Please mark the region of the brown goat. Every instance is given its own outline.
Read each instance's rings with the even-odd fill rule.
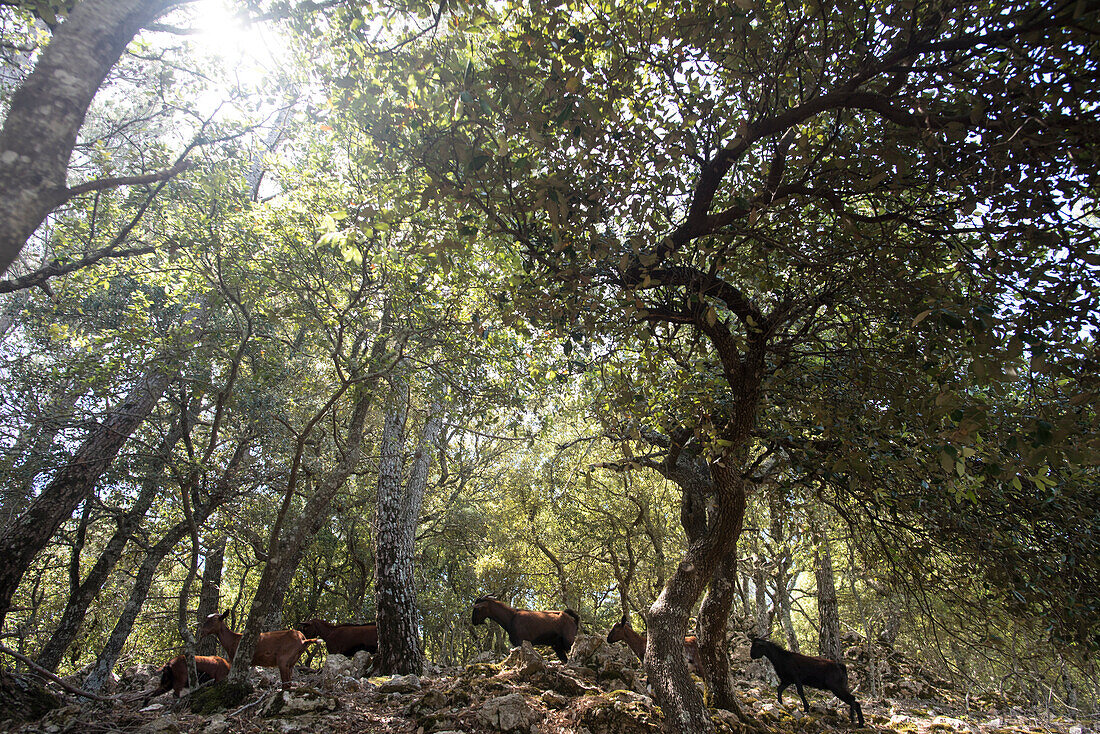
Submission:
[[[300,631],[293,629],[261,633],[258,639],[251,664],[264,667],[278,667],[284,688],[290,682],[294,666],[308,645],[320,642],[319,638],[307,639]],[[200,637],[215,634],[231,660],[235,655],[243,634],[234,632],[227,627],[223,619],[229,612],[211,614],[205,620],[199,631]]]
[[[567,659],[567,654],[575,639],[580,623],[578,614],[569,608],[562,611],[540,611],[518,610],[490,596],[485,596],[475,600],[472,613],[472,624],[477,625],[483,624],[486,618],[492,618],[507,632],[511,646],[518,646],[525,640],[537,645],[547,645],[553,648],[559,659],[564,663]]]
[[[639,659],[644,661],[645,654],[647,647],[647,635],[640,634],[632,628],[625,614],[621,620],[612,627],[606,639],[610,643],[621,641],[625,641]],[[696,636],[685,636],[684,641],[684,654],[690,672],[701,675],[701,669],[699,663],[699,657],[698,642]]]
[[[296,629],[304,634],[323,639],[329,654],[338,654],[351,658],[358,651],[364,650],[372,654],[376,653],[378,649],[377,625],[373,623],[359,625],[355,624],[343,624],[333,625],[319,619],[315,618],[304,623],[297,625]]]
[[[188,684],[187,662],[185,655],[177,655],[160,669],[160,686],[144,698],[147,701],[160,695],[171,689],[175,697],[179,697],[181,692]],[[195,656],[196,667],[200,683],[212,680],[221,681],[227,676],[230,668],[229,662],[220,656]]]

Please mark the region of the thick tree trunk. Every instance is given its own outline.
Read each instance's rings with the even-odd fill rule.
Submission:
[[[815,555],[815,572],[817,584],[817,603],[819,618],[819,655],[831,659],[839,661],[843,660],[840,636],[840,625],[833,564],[825,520],[820,510],[815,510],[812,519],[816,544]]]
[[[684,500],[681,507],[681,517],[690,542],[688,550],[650,610],[648,617],[648,643],[644,664],[656,699],[665,713],[667,730],[679,732],[713,732],[715,727],[708,717],[703,698],[691,679],[683,654],[683,638],[687,632],[688,619],[695,602],[711,582],[722,563],[734,554],[746,507],[739,467],[731,469],[715,462],[710,467],[714,500],[709,511],[696,492],[684,486]],[[705,675],[708,670],[729,667],[718,662],[725,656],[724,638],[720,645],[713,639],[716,633],[724,637],[725,621],[733,595],[733,584],[715,586],[719,590],[713,598],[705,634],[709,635],[710,650],[704,654],[702,640],[700,646]],[[722,615],[721,603],[726,603],[726,617]],[[700,521],[700,513],[704,513],[705,531]]]
[[[83,581],[71,594],[58,626],[35,662],[48,670],[55,672],[66,650],[75,637],[91,603],[107,580],[124,551],[126,545],[140,526],[160,487],[159,480],[164,466],[168,461],[172,448],[181,437],[180,427],[176,426],[165,438],[156,454],[155,464],[141,483],[139,493],[130,509],[120,520],[116,530],[108,541],[96,562]]]
[[[110,412],[101,424],[93,429],[68,464],[57,472],[52,480],[31,503],[27,510],[0,534],[0,557],[6,561],[0,568],[0,625],[9,609],[13,595],[30,563],[82,500],[89,495],[98,479],[111,464],[124,443],[152,411],[177,371],[174,366],[158,362],[150,366],[120,406]]]
[[[205,555],[197,617],[200,622],[208,616],[220,610],[220,586],[222,578],[227,535],[218,529],[212,547]],[[196,653],[200,655],[218,655],[219,644],[214,636],[208,636],[198,641]]]
[[[375,672],[382,674],[423,673],[423,651],[418,631],[419,625],[415,586],[414,541],[433,452],[442,425],[442,404],[434,401],[424,427],[407,482],[403,482],[405,433],[410,389],[403,378],[395,375],[391,379],[391,387],[383,430],[375,518],[375,599],[379,646],[375,661]]]
[[[744,481],[738,472],[718,466],[712,468],[716,486],[721,486],[720,496],[728,498],[723,502],[729,517],[725,520],[728,550],[719,560],[700,608],[698,623],[699,650],[709,702],[711,706],[741,714],[734,692],[734,683],[730,667],[726,631],[736,592],[735,580],[737,569],[737,541],[741,535],[747,500]]]
[[[66,176],[69,160],[85,115],[99,87],[135,34],[174,4],[176,0],[80,0],[57,29],[32,72],[12,97],[10,108],[0,135],[0,275],[7,271],[26,242],[51,211],[66,199]]]

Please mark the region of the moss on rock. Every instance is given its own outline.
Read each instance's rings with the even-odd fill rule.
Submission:
[[[223,681],[196,691],[189,696],[189,708],[194,713],[202,715],[210,715],[241,704],[254,692],[252,686],[247,683],[230,683]]]

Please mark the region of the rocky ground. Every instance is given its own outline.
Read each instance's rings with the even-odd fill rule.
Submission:
[[[647,692],[640,664],[623,644],[608,645],[600,636],[580,636],[566,665],[548,661],[526,644],[499,661],[486,654],[459,670],[434,670],[422,677],[366,678],[366,652],[351,660],[331,655],[319,671],[299,671],[292,690],[280,691],[274,671],[256,669],[256,689],[242,701],[220,711],[195,713],[203,702],[203,692],[174,701],[170,693],[148,703],[142,699],[158,684],[155,666],[137,666],[124,673],[110,702],[90,702],[70,699],[35,722],[0,722],[0,731],[53,734],[72,732],[132,732],[136,734],[315,733],[456,734],[460,732],[511,732],[526,734],[660,732],[663,719]],[[890,650],[876,655],[875,680],[888,698],[873,702],[866,697],[867,682],[854,672],[855,693],[862,702],[868,729],[909,734],[1096,734],[1098,722],[1042,718],[989,699],[956,697],[943,682],[927,676]],[[847,707],[828,693],[808,692],[813,711],[806,715],[792,689],[781,706],[775,702],[774,688],[750,665],[740,693],[744,710],[756,718],[748,727],[727,711],[712,712],[720,731],[742,734],[817,733],[856,729],[847,720]],[[865,647],[854,645],[847,650],[850,671],[867,671]]]

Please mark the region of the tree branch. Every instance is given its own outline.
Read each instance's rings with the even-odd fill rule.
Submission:
[[[56,683],[73,694],[92,699],[101,702],[109,702],[118,699],[115,697],[105,697],[94,694],[74,686],[66,682],[59,677],[37,664],[29,658],[0,644],[0,652],[11,656],[27,665],[38,674],[43,676]]]
[[[182,157],[170,168],[146,174],[128,176],[108,177],[91,181],[66,189],[62,194],[62,202],[85,193],[123,186],[151,183],[166,180],[187,169],[190,165],[190,161]]]
[[[155,248],[151,246],[142,246],[118,251],[113,243],[80,259],[64,264],[57,260],[45,266],[18,278],[0,281],[0,294],[7,293],[43,285],[51,278],[69,273],[94,264],[105,259],[147,254],[153,252]]]

